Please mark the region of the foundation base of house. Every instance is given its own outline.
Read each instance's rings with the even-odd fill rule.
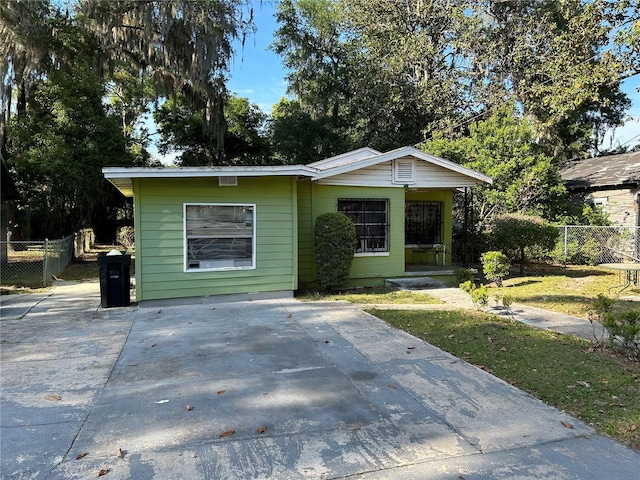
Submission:
[[[142,307],[152,307],[188,305],[209,304],[249,301],[266,300],[288,298],[293,298],[293,291],[289,290],[284,290],[280,291],[254,292],[244,293],[213,295],[188,297],[165,299],[144,300],[137,303]]]

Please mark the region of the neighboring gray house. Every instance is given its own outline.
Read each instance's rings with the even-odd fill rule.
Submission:
[[[608,215],[612,225],[632,227],[640,226],[640,151],[629,153],[577,160],[566,164],[561,170],[561,176],[565,180],[567,189],[576,202],[582,202],[602,207]]]

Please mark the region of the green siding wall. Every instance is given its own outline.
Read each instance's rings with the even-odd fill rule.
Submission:
[[[382,279],[402,275],[405,271],[405,261],[412,261],[405,248],[404,230],[405,200],[443,201],[444,231],[444,240],[449,250],[451,248],[452,236],[452,220],[453,190],[427,190],[420,192],[409,192],[402,188],[337,186],[319,185],[305,179],[298,181],[299,274],[299,282],[302,288],[312,288],[316,279],[314,261],[313,236],[315,220],[319,214],[337,211],[338,198],[383,198],[389,200],[390,232],[389,244],[390,250],[388,256],[363,256],[354,258],[351,270],[349,285],[356,286],[381,284]],[[447,254],[447,264],[451,257]]]
[[[350,272],[351,284],[364,284],[360,279],[378,279],[401,275],[404,271],[405,266],[404,235],[404,203],[405,191],[401,188],[367,187],[339,186],[318,185],[302,179],[298,184],[299,248],[299,281],[302,286],[311,286],[315,279],[315,273],[313,249],[313,232],[315,220],[320,214],[337,211],[338,198],[377,198],[389,200],[389,254],[384,256],[359,256],[354,258]]]
[[[135,196],[134,200],[136,239],[136,295],[138,300],[147,300],[225,294],[291,290],[296,289],[297,249],[296,180],[289,177],[239,177],[237,187],[219,187],[217,178],[155,179],[137,179],[134,185]],[[184,272],[184,250],[183,203],[235,203],[256,205],[256,268],[248,270],[233,270],[213,272]]]

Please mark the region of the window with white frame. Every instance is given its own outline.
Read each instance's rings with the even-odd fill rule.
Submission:
[[[184,204],[185,267],[185,271],[245,269],[255,268],[255,205],[235,204]]]
[[[389,252],[388,241],[388,199],[338,199],[338,211],[347,215],[355,223],[357,236],[356,254],[371,254]]]

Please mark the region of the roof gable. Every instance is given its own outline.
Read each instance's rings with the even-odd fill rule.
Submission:
[[[628,185],[634,186],[640,183],[640,151],[623,154],[577,160],[566,164],[561,170],[561,176],[566,182],[567,188],[572,189],[581,189],[593,187],[615,187]]]
[[[321,171],[311,178],[314,180],[319,180],[347,173],[379,164],[407,157],[411,157],[448,170],[458,173],[476,180],[477,183],[492,183],[492,178],[476,171],[465,168],[460,165],[426,153],[413,147],[402,147],[392,151],[362,158],[356,158],[344,163],[334,165]]]
[[[257,166],[188,167],[136,168],[107,167],[102,170],[105,177],[126,196],[133,197],[133,178],[183,178],[231,176],[246,177],[290,176],[295,177],[306,177],[316,181],[323,180],[329,184],[333,176],[337,182],[342,181],[336,178],[360,169],[366,174],[366,170],[376,166],[385,168],[382,164],[390,164],[407,159],[426,163],[430,167],[445,172],[455,174],[460,180],[445,182],[441,186],[456,188],[481,183],[492,183],[491,177],[446,160],[425,153],[413,147],[403,147],[383,154],[369,147],[366,147],[307,165]],[[389,176],[388,186],[404,186],[400,178],[393,180]],[[416,185],[417,187],[424,186],[429,187],[432,185]],[[418,167],[415,172],[425,169]]]

